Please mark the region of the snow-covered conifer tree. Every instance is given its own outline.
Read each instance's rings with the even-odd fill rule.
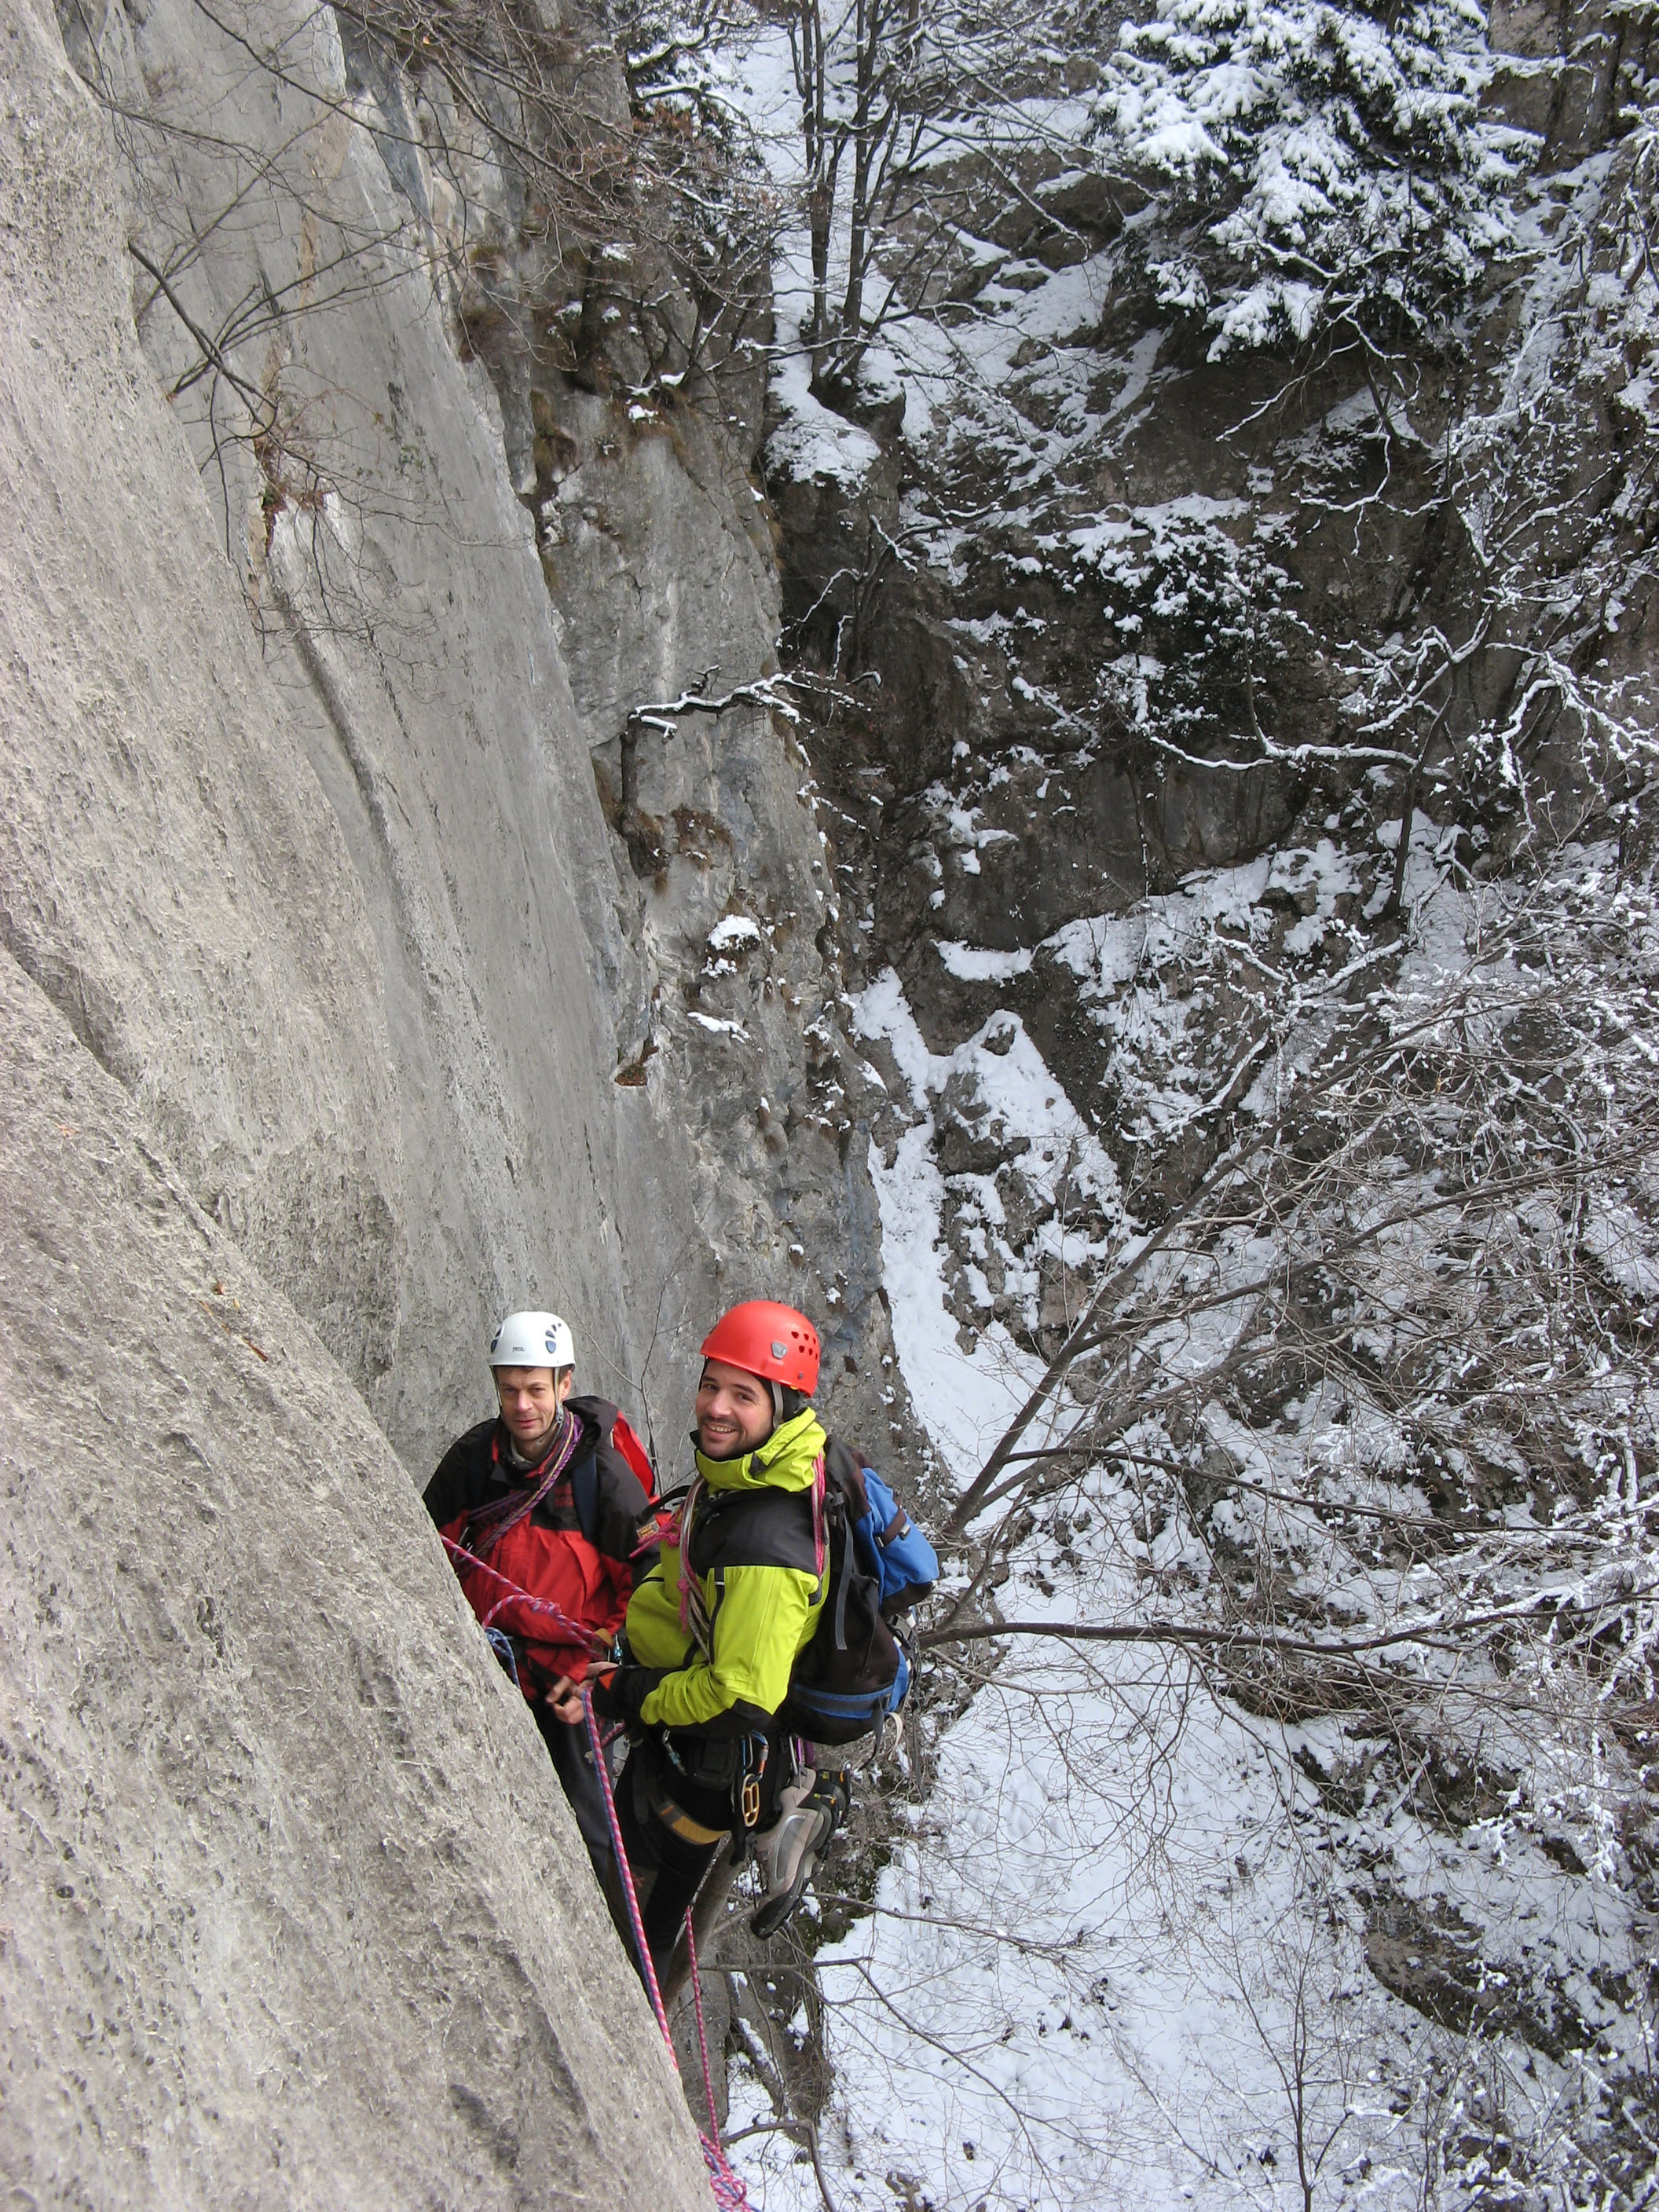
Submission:
[[[1150,20],[1124,27],[1098,104],[1101,133],[1158,192],[1157,221],[1147,230],[1147,267],[1161,305],[1201,317],[1211,331],[1212,359],[1237,348],[1302,343],[1325,332],[1389,350],[1431,337],[1477,283],[1483,265],[1511,239],[1503,195],[1526,157],[1529,141],[1480,109],[1491,70],[1485,10],[1474,0],[1422,0],[1374,9],[1298,0],[1162,0]]]

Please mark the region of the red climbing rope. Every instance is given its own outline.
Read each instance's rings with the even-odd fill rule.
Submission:
[[[642,1917],[620,1829],[605,1751],[617,1730],[599,1731],[590,1691],[583,1686],[580,1693],[586,1729],[604,1801],[612,1849],[629,1911],[635,1944],[652,2007],[677,2072],[678,2066],[662,1996],[643,1928]],[[717,2212],[749,2212],[745,2185],[726,2160],[721,2144],[691,1915],[688,1910],[684,1923],[710,2130],[698,2133]],[[504,1595],[481,1623],[488,1633],[498,1612],[514,1601],[546,1617],[555,1632],[566,1632],[574,1644],[593,1643],[593,1631],[573,1621],[550,1601],[538,1598],[462,1545],[446,1536],[441,1538],[452,1557],[481,1571],[503,1587]]]
[[[621,1833],[605,1751],[617,1730],[600,1732],[587,1686],[580,1692],[586,1728],[604,1801],[612,1849],[628,1907],[635,1943],[652,2007],[678,2075],[678,2060],[653,1960],[644,1936],[641,1913]],[[745,2185],[726,2160],[721,2144],[690,1911],[684,1923],[709,2124],[708,2133],[698,2133],[717,2212],[749,2212]],[[527,1607],[545,1619],[560,1640],[592,1648],[596,1639],[592,1629],[573,1620],[550,1601],[537,1597],[465,1547],[446,1535],[441,1539],[453,1559],[482,1571],[503,1588],[503,1595],[480,1621],[488,1634],[498,1613],[514,1602]]]
[[[642,1917],[622,1838],[609,1770],[589,1689],[585,1685],[580,1692],[584,1716],[605,1805],[612,1847],[627,1906],[635,1948],[651,2004],[677,2075],[678,2063],[657,1976],[644,1933]],[[710,2129],[698,2133],[717,2212],[749,2212],[745,2184],[729,2163],[721,2147],[690,1911],[687,1910],[685,1929]]]

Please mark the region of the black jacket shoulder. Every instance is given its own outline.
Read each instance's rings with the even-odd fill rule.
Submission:
[[[434,1524],[441,1528],[499,1493],[501,1484],[491,1448],[498,1423],[489,1418],[459,1437],[446,1453],[423,1491],[423,1502]]]
[[[643,1483],[611,1438],[620,1410],[612,1403],[597,1397],[572,1395],[566,1404],[584,1422],[583,1451],[592,1443],[596,1454],[599,1504],[597,1549],[613,1559],[629,1560],[646,1534],[648,1499]]]
[[[783,1566],[811,1573],[817,1571],[813,1499],[811,1490],[792,1492],[767,1489],[722,1492],[705,1491],[700,1498],[689,1538],[686,1557],[694,1573],[701,1577],[720,1568],[744,1565]]]
[[[763,1489],[730,1492],[705,1491],[701,1497],[689,1540],[688,1558],[694,1572],[701,1576],[724,1566],[776,1565],[809,1572],[818,1572],[817,1535],[811,1490],[792,1492]],[[832,1437],[826,1439],[825,1471],[858,1513],[866,1510],[862,1470],[871,1464],[856,1448]]]

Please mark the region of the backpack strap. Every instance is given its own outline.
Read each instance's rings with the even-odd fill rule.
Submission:
[[[838,1437],[831,1437],[827,1440],[824,1455],[825,1477],[848,1499],[854,1516],[860,1516],[869,1509],[863,1479],[863,1469],[867,1463]]]
[[[839,1507],[843,1521],[843,1534],[836,1592],[834,1621],[834,1641],[836,1650],[847,1650],[846,1618],[854,1565],[851,1532],[846,1526],[847,1504],[842,1499]]]
[[[596,1442],[572,1468],[569,1477],[573,1504],[580,1533],[590,1545],[598,1549],[599,1528],[599,1488]]]
[[[875,1532],[875,1540],[884,1549],[891,1543],[901,1539],[908,1533],[913,1524],[901,1505],[896,1511],[894,1518],[884,1529],[878,1528]]]
[[[826,1509],[828,1486],[826,1472],[826,1455],[820,1455],[816,1462],[811,1492],[812,1507],[812,1530],[816,1572],[821,1586],[828,1562],[828,1540]]]
[[[868,1510],[860,1463],[854,1453],[837,1437],[827,1439],[821,1474],[826,1565],[834,1564],[835,1579],[831,1619],[834,1649],[844,1652],[848,1648],[846,1626],[849,1591],[857,1564],[854,1557],[854,1522]]]

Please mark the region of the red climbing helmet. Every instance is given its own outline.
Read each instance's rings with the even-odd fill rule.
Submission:
[[[734,1306],[719,1320],[700,1347],[704,1358],[714,1358],[811,1395],[817,1384],[821,1345],[817,1331],[803,1314],[786,1305],[769,1300],[750,1300]]]

